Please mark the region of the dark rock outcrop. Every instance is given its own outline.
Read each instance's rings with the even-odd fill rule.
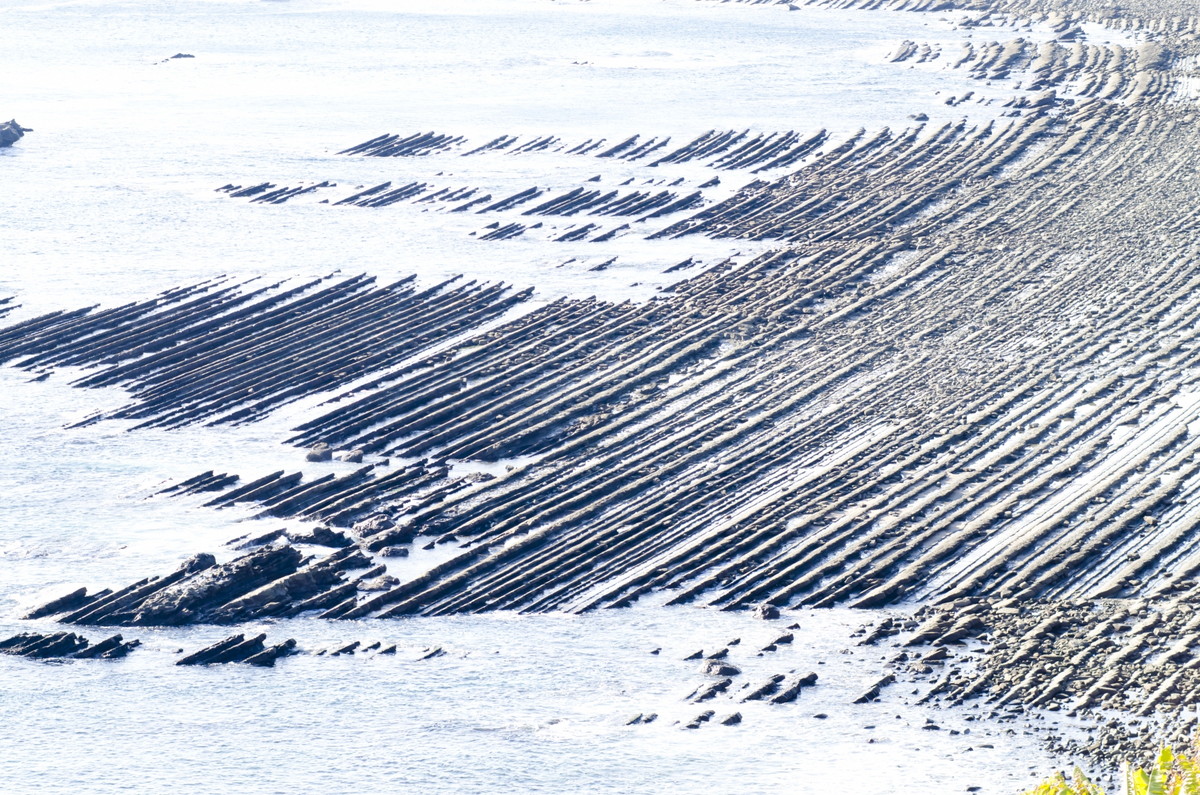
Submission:
[[[19,140],[28,132],[32,132],[32,129],[23,127],[13,119],[7,122],[0,122],[0,148],[8,147]]]
[[[188,666],[233,663],[244,663],[261,667],[273,667],[277,659],[296,653],[296,640],[290,639],[271,647],[265,646],[266,634],[261,634],[249,639],[242,634],[237,634],[186,656],[175,663],[180,666]]]
[[[39,659],[71,658],[78,659],[115,659],[124,657],[133,649],[140,645],[139,640],[124,641],[121,635],[115,635],[94,645],[86,638],[74,633],[59,632],[50,634],[32,633],[21,633],[0,642],[0,653]]]

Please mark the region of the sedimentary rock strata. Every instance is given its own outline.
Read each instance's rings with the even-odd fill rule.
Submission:
[[[285,403],[344,384],[353,379],[391,366],[436,344],[493,320],[530,295],[499,284],[446,283],[418,289],[408,280],[382,287],[375,286],[373,277],[360,277],[281,285],[209,283],[171,291],[151,300],[98,311],[95,307],[52,313],[0,330],[0,361],[29,369],[104,364],[75,383],[83,387],[122,385],[132,390],[136,400],[126,407],[85,420],[123,419],[149,426],[178,426],[198,422],[248,422]]]
[[[63,632],[44,634],[34,632],[18,634],[0,642],[0,653],[25,657],[31,659],[117,659],[125,657],[141,643],[137,640],[126,641],[119,634],[94,644],[86,638],[76,634]]]
[[[620,605],[654,590],[673,590],[675,599],[736,608],[760,603],[880,606],[910,597],[1008,596],[1134,596],[1188,574],[1196,559],[1187,512],[1195,450],[1191,318],[1197,293],[1190,269],[1192,183],[1175,178],[1195,150],[1189,108],[1143,102],[1123,106],[1094,100],[999,125],[864,135],[779,181],[755,184],[671,232],[785,237],[788,249],[741,266],[722,265],[680,283],[660,299],[639,305],[563,299],[388,375],[300,429],[293,442],[398,457],[422,469],[443,460],[534,457],[536,462],[443,496],[396,518],[406,531],[461,543],[462,554],[416,580],[339,608],[348,616],[510,609],[577,610]],[[139,402],[117,414],[164,423],[211,416],[204,400],[175,405],[189,382],[160,378],[153,364],[182,353],[168,348],[87,377],[82,383],[150,382]],[[58,320],[67,330],[17,327],[1,338],[28,367],[97,360],[71,336],[88,314]],[[226,417],[252,417],[274,404],[256,391],[255,406]],[[359,514],[380,478],[361,475]],[[1152,216],[1155,247],[1140,244]]]
[[[177,666],[190,666],[237,663],[243,663],[258,667],[273,667],[278,659],[296,654],[296,642],[293,638],[271,646],[266,645],[266,635],[262,634],[249,638],[242,634],[237,634],[195,652],[191,653],[176,661]]]
[[[169,575],[144,579],[118,591],[105,591],[92,595],[73,593],[70,605],[58,600],[39,609],[34,615],[55,617],[67,624],[113,626],[175,626],[193,623],[231,624],[258,618],[292,615],[353,596],[359,581],[382,575],[387,567],[373,564],[353,545],[323,556],[307,555],[289,544],[264,546],[220,565],[211,554],[198,554]],[[352,579],[351,572],[366,569],[366,574]]]
[[[279,520],[323,523],[236,539],[225,562],[200,554],[177,571],[111,592],[68,594],[36,612],[71,624],[131,626],[223,623],[306,614],[348,619],[492,611],[581,611],[627,605],[644,597],[777,615],[776,606],[933,606],[868,627],[861,642],[891,653],[889,670],[865,683],[854,699],[867,704],[917,682],[930,702],[1093,713],[1113,709],[1183,725],[1199,684],[1194,605],[1200,548],[1193,515],[1200,488],[1200,369],[1195,154],[1200,148],[1195,101],[1187,92],[1199,29],[1193,16],[1117,18],[1097,7],[1062,13],[1013,4],[962,21],[981,30],[1025,13],[1054,36],[982,36],[959,55],[908,41],[890,60],[1024,85],[998,119],[922,123],[849,135],[715,131],[673,142],[662,136],[579,141],[506,135],[482,144],[446,134],[377,137],[343,154],[388,157],[496,156],[550,152],[651,169],[692,162],[748,181],[724,201],[706,202],[703,184],[520,183],[504,191],[383,177],[355,188],[327,183],[226,185],[224,193],[263,204],[321,196],[365,208],[405,202],[480,216],[485,240],[514,239],[557,217],[579,224],[553,233],[561,242],[607,239],[602,215],[637,223],[670,214],[639,232],[684,243],[702,236],[766,242],[776,250],[703,269],[679,262],[680,281],[642,303],[567,297],[536,306],[504,285],[375,286],[364,278],[297,285],[203,284],[123,307],[57,313],[0,330],[0,359],[43,373],[67,365],[87,367],[79,386],[124,385],[134,402],[102,416],[155,425],[256,420],[299,396],[336,396],[295,424],[296,467],[265,473],[218,467],[170,487],[170,495]],[[814,679],[785,667],[753,681],[716,649],[694,656],[705,678],[688,699],[707,708],[686,725],[738,722],[738,703],[801,701]],[[1144,35],[1135,45],[1093,44],[1080,31],[1089,21]],[[404,556],[414,575],[387,573],[387,559]],[[755,654],[774,655],[792,639],[784,632]]]

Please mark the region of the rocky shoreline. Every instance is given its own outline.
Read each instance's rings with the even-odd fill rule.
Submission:
[[[290,433],[295,469],[231,474],[225,466],[177,482],[154,495],[289,522],[266,536],[234,538],[219,555],[189,548],[179,569],[95,592],[80,587],[26,616],[76,627],[236,626],[303,615],[345,620],[507,611],[582,613],[649,600],[730,610],[848,607],[910,611],[865,627],[859,644],[891,655],[856,703],[886,700],[898,685],[918,687],[920,701],[998,721],[1071,719],[1093,728],[1087,741],[1050,733],[1060,754],[1106,762],[1195,731],[1200,682],[1198,494],[1200,349],[1194,341],[1200,279],[1195,273],[1197,106],[1188,88],[1200,49],[1198,17],[1148,6],[1059,8],[1053,4],[897,2],[890,8],[955,13],[978,35],[959,55],[907,40],[888,59],[905,67],[943,62],[985,84],[1020,81],[996,118],[831,134],[713,130],[680,143],[646,132],[615,140],[503,135],[485,143],[450,133],[382,134],[330,156],[378,159],[378,182],[342,189],[318,173],[302,185],[228,183],[217,191],[259,207],[321,201],[354,213],[423,202],[433,218],[466,212],[492,221],[476,237],[498,242],[542,232],[542,218],[593,220],[554,233],[553,242],[595,241],[599,252],[619,234],[655,239],[728,238],[769,244],[770,252],[686,273],[648,302],[568,298],[540,302],[532,286],[456,279],[433,285],[343,275],[273,284],[220,278],[122,306],[57,311],[0,328],[0,362],[48,379],[75,367],[76,387],[124,386],[131,401],[79,423],[124,422],[137,429],[252,423],[301,400],[316,407]],[[547,154],[620,162],[644,180],[511,192],[390,177],[393,160]],[[740,724],[745,701],[790,705],[823,680],[813,671],[779,671],[765,681],[743,681],[728,646],[696,656],[706,678],[684,701],[705,707],[686,727]],[[125,656],[137,643],[57,632],[0,640],[0,652],[38,659]],[[240,662],[266,667],[300,651],[293,638],[274,645],[243,632],[184,656],[178,665]],[[1134,37],[1131,45],[1092,42],[1084,28],[1095,23]],[[0,124],[0,147],[29,131],[14,122]],[[399,561],[429,564],[415,576],[388,572]],[[794,640],[783,628],[763,656]],[[712,189],[742,180],[726,199]]]

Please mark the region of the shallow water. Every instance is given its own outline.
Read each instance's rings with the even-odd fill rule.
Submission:
[[[50,791],[102,791],[279,792],[404,791],[471,792],[683,792],[705,787],[742,792],[827,792],[831,785],[844,792],[952,792],[974,783],[988,792],[1012,791],[1030,780],[1029,766],[1045,764],[1030,737],[1006,735],[934,709],[905,707],[894,694],[877,704],[849,706],[866,687],[883,649],[838,653],[864,616],[844,610],[800,615],[795,644],[758,659],[753,652],[778,636],[782,622],[755,622],[743,616],[688,609],[637,609],[592,616],[486,616],[337,624],[300,620],[260,627],[272,637],[286,631],[313,651],[360,639],[400,645],[396,657],[294,657],[269,670],[227,665],[209,670],[171,666],[175,648],[193,648],[225,636],[218,628],[140,632],[147,646],[116,665],[78,662],[56,665],[0,657],[0,724],[10,733],[0,771],[6,781],[53,781]],[[698,663],[681,659],[702,647],[710,653],[736,637],[742,640],[729,657],[755,686],[775,672],[816,670],[820,682],[792,705],[742,704],[723,698],[695,706],[682,701],[703,680]],[[680,728],[704,709],[743,715],[742,725]],[[658,713],[650,725],[624,726],[634,714]],[[447,656],[418,660],[428,647],[444,648]],[[922,729],[932,719],[941,730]]]
[[[240,278],[368,272],[386,279],[415,272],[426,283],[456,275],[538,288],[538,301],[566,295],[645,300],[678,278],[662,271],[691,256],[706,265],[766,248],[741,241],[616,239],[599,253],[590,243],[550,243],[545,234],[490,244],[470,236],[484,222],[401,205],[375,210],[298,201],[278,206],[248,205],[213,192],[220,184],[333,180],[341,187],[416,179],[485,187],[499,197],[534,184],[558,190],[600,173],[605,184],[646,176],[644,165],[556,155],[374,159],[337,157],[332,153],[383,132],[444,131],[482,143],[502,134],[555,134],[571,140],[669,134],[679,144],[712,128],[813,132],[826,127],[839,142],[859,128],[907,127],[910,115],[926,112],[933,122],[995,118],[997,105],[945,106],[944,97],[970,90],[1001,100],[1017,90],[938,69],[889,64],[884,57],[903,38],[957,45],[968,35],[937,15],[823,11],[677,0],[383,2],[8,2],[0,7],[0,113],[36,130],[0,157],[0,295],[15,295],[23,307],[4,322],[59,308],[123,302],[225,273]],[[742,615],[644,605],[631,610],[584,616],[486,616],[337,624],[300,620],[261,625],[273,643],[294,636],[307,651],[373,638],[402,647],[396,658],[298,656],[272,670],[175,668],[173,658],[228,634],[215,628],[126,632],[146,644],[123,662],[38,663],[0,656],[0,788],[16,792],[610,791],[867,792],[1015,791],[1049,763],[1031,737],[998,733],[981,744],[964,719],[905,704],[913,695],[892,687],[879,705],[848,705],[879,674],[886,649],[849,653],[852,630],[875,616],[845,611],[804,612],[767,625]],[[65,424],[128,400],[120,390],[74,390],[69,371],[34,384],[23,370],[0,369],[5,454],[0,470],[0,636],[32,628],[18,618],[31,606],[78,586],[120,586],[241,535],[281,525],[200,507],[201,499],[147,498],[167,481],[214,469],[253,478],[278,468],[304,468],[301,454],[279,443],[320,399],[293,404],[255,426],[128,432],[118,422],[65,430]],[[718,716],[739,709],[741,727],[679,728],[706,707],[682,701],[703,678],[687,654],[734,638],[744,641],[731,655],[751,680],[794,669],[819,671],[821,684],[791,706],[718,704]],[[759,659],[753,653],[796,619],[796,643]],[[714,172],[692,164],[654,175],[698,184]],[[718,199],[754,177],[723,171]],[[660,714],[649,726],[625,727],[632,714]],[[449,654],[420,662],[422,649],[438,646]],[[588,269],[613,255],[619,260],[605,271]],[[416,571],[436,550],[403,564]],[[159,63],[179,50],[196,58]]]

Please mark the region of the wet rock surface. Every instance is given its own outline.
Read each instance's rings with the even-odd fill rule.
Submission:
[[[136,640],[125,641],[122,635],[114,635],[109,638],[94,644],[85,637],[72,633],[61,632],[46,634],[33,632],[18,634],[0,642],[0,653],[35,659],[119,659],[124,657],[140,645],[140,641]]]
[[[91,596],[77,591],[35,610],[31,616],[57,616],[58,620],[68,624],[138,626],[176,626],[195,623],[227,624],[271,616],[281,616],[320,608],[334,600],[347,598],[356,591],[356,582],[347,579],[348,571],[365,568],[377,578],[384,570],[376,566],[356,547],[348,547],[322,558],[305,557],[298,549],[287,545],[260,548],[219,566],[209,553],[195,556],[170,575],[142,580],[115,592],[107,590]]]
[[[273,667],[277,660],[296,653],[296,640],[290,639],[272,646],[266,646],[266,635],[262,634],[249,638],[242,634],[237,634],[185,656],[174,663],[179,666],[191,666],[236,663],[243,663],[258,667]]]

